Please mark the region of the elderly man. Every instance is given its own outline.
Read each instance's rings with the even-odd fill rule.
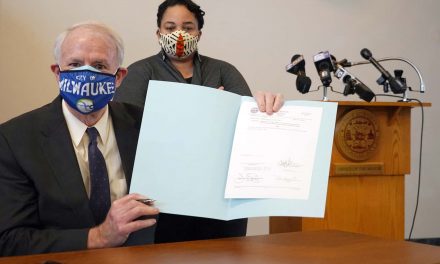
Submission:
[[[20,116],[0,125],[0,203],[0,255],[16,255],[110,247],[151,243],[154,239],[154,231],[158,209],[143,202],[148,197],[138,194],[128,194],[142,115],[142,109],[130,104],[111,102],[116,89],[127,74],[127,70],[121,66],[123,59],[123,46],[120,37],[105,25],[91,22],[74,25],[58,36],[54,51],[56,64],[50,66],[59,84],[60,96],[47,105]],[[259,106],[269,108],[268,113],[279,110],[283,102],[282,97],[267,92],[256,95]]]
[[[55,63],[51,69],[59,83],[60,95],[51,103],[0,125],[0,212],[0,255],[16,255],[120,246],[124,244],[143,244],[152,242],[158,209],[137,201],[147,197],[137,194],[128,194],[142,113],[142,109],[126,104],[110,102],[117,87],[126,75],[127,70],[121,67],[123,59],[123,46],[120,37],[104,25],[92,22],[74,25],[57,38],[55,46]]]

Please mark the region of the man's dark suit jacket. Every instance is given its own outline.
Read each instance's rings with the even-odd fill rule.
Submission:
[[[52,103],[8,121],[0,126],[0,255],[16,255],[87,249],[88,230],[96,225],[88,203],[88,198],[74,150],[68,128],[62,112],[61,98],[57,97]],[[130,184],[142,114],[142,109],[126,104],[110,102],[109,109],[122,162],[124,172],[127,179],[127,187]],[[154,228],[148,228],[131,234],[127,243],[132,244],[152,243],[154,234]]]

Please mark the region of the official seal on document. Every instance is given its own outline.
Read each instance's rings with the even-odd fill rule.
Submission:
[[[353,161],[365,161],[372,157],[376,150],[379,137],[379,127],[375,115],[371,112],[365,109],[355,109],[344,114],[337,124],[335,134],[335,141],[337,148],[342,155],[346,158]]]

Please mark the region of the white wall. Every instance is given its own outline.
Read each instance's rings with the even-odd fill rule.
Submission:
[[[322,50],[328,50],[339,59],[346,58],[352,61],[362,60],[358,52],[365,47],[369,48],[375,57],[397,56],[408,58],[418,66],[426,82],[427,91],[424,95],[414,94],[409,95],[434,104],[431,108],[426,109],[421,192],[419,209],[413,237],[440,237],[440,191],[440,179],[436,170],[440,142],[437,137],[440,125],[434,116],[439,113],[440,97],[437,72],[440,67],[440,15],[440,1],[432,0],[410,1],[389,0],[385,1],[313,0],[306,1],[280,0],[265,1],[259,0],[229,0],[217,1],[199,0],[198,2],[206,12],[206,22],[200,46],[202,54],[228,61],[235,65],[246,78],[253,91],[264,89],[284,93],[287,99],[305,99],[318,100],[322,98],[322,93],[318,92],[302,95],[295,90],[295,77],[285,72],[284,68],[293,54],[299,53],[304,55],[307,61],[306,69],[315,87],[320,83],[312,62],[312,56]],[[30,1],[26,0],[0,0],[0,106],[0,122],[49,102],[57,93],[57,86],[48,66],[52,63],[52,45],[57,34],[71,24],[85,20],[98,20],[108,24],[119,32],[125,40],[126,48],[125,67],[137,60],[155,53],[159,50],[155,36],[156,13],[160,0],[149,1],[135,0],[128,1],[84,0],[69,1],[51,0]],[[406,181],[406,234],[408,234],[415,205],[416,193],[420,123],[420,109],[413,109],[412,130],[412,172]],[[380,74],[370,65],[349,69],[378,94],[382,90],[374,83]],[[384,63],[385,67],[391,71],[396,68],[404,68],[410,87],[418,87],[417,74],[404,64]],[[251,220],[249,234],[267,233],[267,217]],[[329,97],[333,100],[357,100],[356,96],[342,97],[330,92]],[[334,79],[334,87],[342,90],[342,85]]]

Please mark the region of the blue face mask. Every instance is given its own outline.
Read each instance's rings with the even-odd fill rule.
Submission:
[[[116,72],[115,74],[111,74],[103,73],[90,66],[87,65],[65,71],[60,71],[59,82],[60,94],[67,104],[76,110],[83,114],[88,114],[99,110],[106,106],[113,98],[115,91]]]

